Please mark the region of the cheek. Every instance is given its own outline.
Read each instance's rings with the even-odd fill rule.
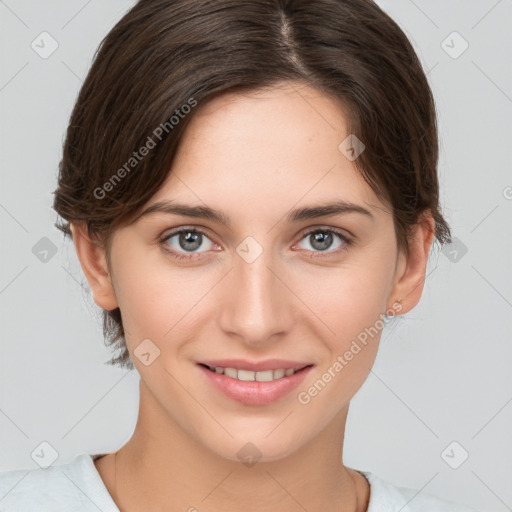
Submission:
[[[296,282],[299,287],[297,294],[319,319],[316,325],[322,325],[317,337],[327,351],[328,355],[319,371],[325,375],[325,382],[330,390],[324,396],[328,396],[338,405],[346,402],[359,388],[367,377],[376,357],[380,338],[386,324],[384,315],[393,276],[394,263],[392,251],[386,251],[386,247],[382,247],[378,250],[361,252],[359,257],[350,257],[336,269],[317,269],[304,275],[304,279]]]
[[[340,343],[344,343],[347,339],[356,335],[361,330],[374,324],[381,314],[385,313],[392,277],[391,273],[392,263],[384,260],[377,262],[362,259],[358,261],[350,260],[336,268],[317,268],[303,273],[302,279],[296,279],[296,286],[297,294],[308,308],[328,327],[333,337]]]
[[[150,338],[162,349],[169,340],[185,339],[191,325],[201,310],[201,303],[208,291],[215,285],[216,277],[212,271],[208,272],[197,267],[193,271],[171,266],[161,255],[152,258],[147,255],[138,257],[135,254],[119,263],[116,274],[116,294],[122,314],[127,343],[131,352],[143,339]]]
[[[386,308],[386,300],[390,277],[381,263],[380,267],[375,266],[371,268],[365,265],[354,265],[341,268],[335,272],[330,272],[330,279],[312,279],[311,275],[302,284],[302,297],[308,297],[304,301],[316,315],[315,325],[322,325],[316,336],[319,343],[319,353],[324,353],[321,365],[316,373],[307,380],[298,392],[297,400],[311,415],[321,417],[327,422],[355,395],[369,375],[377,354],[380,338],[386,323],[383,319]],[[306,325],[307,320],[303,318],[302,323]],[[303,313],[311,317],[311,313]]]

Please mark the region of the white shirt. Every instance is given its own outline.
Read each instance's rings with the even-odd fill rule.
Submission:
[[[79,454],[70,463],[47,467],[27,470],[14,470],[0,472],[0,512],[119,512],[92,460],[104,454]],[[359,471],[370,482],[370,497],[367,512],[478,512],[467,506],[438,498],[430,494],[420,493],[412,489],[394,486],[368,471]],[[204,508],[198,503],[197,510]]]

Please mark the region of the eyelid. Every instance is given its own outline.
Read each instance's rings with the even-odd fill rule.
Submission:
[[[319,225],[317,226],[311,226],[300,232],[300,236],[303,237],[309,234],[319,231],[330,231],[335,233],[347,240],[353,241],[355,237],[349,232],[345,229],[339,228],[333,226],[325,225]]]
[[[200,232],[208,236],[208,229],[202,226],[198,225],[183,225],[173,228],[169,228],[169,230],[166,230],[162,233],[167,233],[161,235],[161,238],[167,238],[176,234],[182,231],[187,231],[187,230],[196,232]]]
[[[159,236],[159,241],[163,243],[167,242],[171,238],[183,232],[191,232],[198,233],[209,239],[213,243],[211,244],[220,245],[209,233],[209,231],[201,226],[193,225],[186,225],[171,229],[167,234]],[[194,254],[199,254],[198,252]]]
[[[345,230],[331,226],[314,226],[312,227],[306,228],[306,231],[301,232],[298,243],[293,245],[292,248],[294,248],[308,236],[317,232],[331,232],[338,236],[341,240],[341,246],[334,250],[316,251],[304,250],[311,254],[310,258],[326,258],[334,256],[339,256],[355,243],[355,237],[351,234],[346,234]]]
[[[184,225],[172,229],[164,235],[162,235],[158,238],[162,241],[167,239],[174,235],[187,230],[200,233],[208,237],[213,242],[219,245],[209,233],[209,229],[199,225]],[[327,225],[318,225],[314,226],[310,226],[302,231],[297,236],[303,237],[314,232],[323,230],[328,231],[332,231],[349,240],[353,240],[355,237],[348,230]]]

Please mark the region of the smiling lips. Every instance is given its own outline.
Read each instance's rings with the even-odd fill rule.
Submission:
[[[228,367],[225,368],[217,366],[213,367],[207,366],[210,370],[220,374],[224,374],[228,377],[243,381],[249,381],[268,382],[287,376],[294,374],[296,370],[292,368],[286,369],[281,368],[273,370],[253,371]]]
[[[303,380],[314,364],[295,361],[273,359],[256,363],[243,360],[232,360],[203,361],[197,364],[211,383],[229,397],[247,405],[264,405],[270,403],[287,394]]]
[[[210,370],[220,374],[223,374],[229,377],[243,381],[252,381],[267,382],[289,376],[311,364],[302,362],[278,359],[274,359],[258,362],[252,362],[240,359],[205,361],[198,363],[207,366]]]
[[[270,359],[259,362],[253,362],[242,359],[224,359],[220,360],[208,360],[200,361],[199,364],[203,364],[213,368],[218,367],[240,369],[252,371],[260,371],[282,369],[300,369],[313,364],[310,362],[304,362],[280,359]]]

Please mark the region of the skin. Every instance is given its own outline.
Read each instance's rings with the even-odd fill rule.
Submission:
[[[348,349],[359,333],[372,325],[401,298],[400,315],[412,310],[420,300],[435,223],[429,215],[421,218],[415,228],[408,257],[398,252],[390,206],[380,202],[338,147],[348,134],[342,107],[332,99],[307,86],[289,82],[269,90],[220,96],[198,110],[188,127],[167,181],[147,205],[166,199],[222,211],[232,219],[231,227],[209,220],[154,212],[114,232],[109,267],[104,249],[89,238],[82,224],[72,225],[76,251],[98,306],[105,309],[121,308],[129,352],[140,377],[140,412],[133,437],[118,451],[116,467],[111,453],[94,462],[110,494],[121,510],[170,510],[207,510],[215,512],[239,509],[241,501],[246,512],[317,510],[367,511],[370,489],[365,477],[342,463],[345,425],[350,401],[366,379],[376,357],[381,331],[306,405],[299,403],[297,393],[308,389]],[[311,362],[315,365],[299,388],[267,406],[250,406],[231,400],[212,387],[196,365],[199,360],[233,357],[260,360],[274,357]],[[285,217],[290,209],[339,200],[351,201],[370,210],[374,219],[354,212],[288,224]],[[159,241],[174,228],[195,226],[207,233],[191,261],[174,259],[162,246],[190,255],[177,236],[166,242]],[[337,228],[354,239],[349,246],[334,233],[331,245],[322,251],[307,230]],[[248,235],[256,239],[264,252],[249,264],[235,250]],[[146,367],[133,352],[147,337],[160,349],[160,356]],[[241,463],[236,453],[249,441],[263,454],[252,468]]]

